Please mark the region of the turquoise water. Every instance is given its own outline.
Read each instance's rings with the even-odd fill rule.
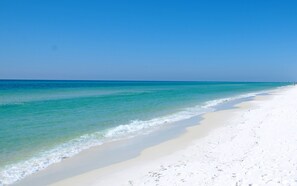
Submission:
[[[147,82],[115,81],[9,81],[1,80],[0,85],[0,185],[6,183],[12,183],[65,158],[72,156],[87,148],[111,141],[131,137],[156,130],[160,127],[210,111],[215,106],[224,102],[244,97],[249,97],[267,90],[288,84],[285,83],[241,83],[219,82]]]

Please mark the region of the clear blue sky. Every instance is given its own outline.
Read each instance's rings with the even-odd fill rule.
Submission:
[[[128,1],[122,0],[117,1],[111,0],[86,1],[64,0],[0,0],[0,79],[93,79],[126,80],[216,80],[239,81],[282,81],[297,80],[297,1],[291,0],[233,0],[176,1],[148,0]]]

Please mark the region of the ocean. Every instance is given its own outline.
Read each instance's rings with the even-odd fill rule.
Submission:
[[[160,128],[176,122],[191,118],[213,110],[215,106],[242,98],[248,98],[288,84],[289,83],[259,83],[237,82],[170,82],[148,81],[68,81],[22,80],[0,80],[0,185],[13,183],[29,175],[91,147],[148,133],[152,133]]]

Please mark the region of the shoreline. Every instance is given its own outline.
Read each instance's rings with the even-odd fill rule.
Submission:
[[[194,140],[198,140],[206,136],[210,132],[215,129],[223,126],[219,124],[207,121],[208,119],[212,120],[213,115],[219,114],[220,115],[224,115],[234,111],[238,109],[242,109],[246,106],[247,102],[242,102],[244,103],[240,103],[241,106],[236,105],[236,108],[229,109],[227,110],[223,110],[207,113],[203,115],[203,119],[198,125],[186,128],[186,132],[179,136],[159,144],[145,149],[136,157],[128,160],[95,170],[86,173],[51,184],[52,186],[73,185],[92,185],[95,183],[92,180],[103,178],[107,176],[110,177],[110,174],[114,175],[114,171],[120,174],[124,172],[126,168],[139,166],[137,165],[148,161],[152,161],[159,158],[164,158],[172,153],[177,152],[184,149],[190,145]],[[228,115],[227,117],[233,117]]]
[[[115,161],[105,165],[105,166],[99,165],[95,166],[90,171],[90,168],[83,170],[87,167],[83,165],[79,165],[79,167],[72,167],[75,168],[81,169],[77,172],[65,174],[66,171],[61,171],[68,161],[68,165],[78,161],[79,164],[83,164],[80,162],[83,161],[90,157],[93,157],[100,152],[101,149],[97,147],[93,147],[81,153],[77,156],[72,157],[62,162],[55,164],[48,168],[36,174],[41,174],[41,179],[48,178],[53,180],[46,183],[59,183],[69,179],[75,178],[94,171],[105,172],[101,175],[107,175],[109,168],[115,166],[128,163],[127,167],[130,167],[131,163],[128,162],[132,161],[141,162],[162,157],[179,150],[183,148],[196,138],[197,133],[199,133],[199,139],[204,137],[211,131],[219,127],[223,127],[220,125],[214,125],[204,124],[204,120],[209,117],[208,115],[219,112],[223,112],[238,109],[235,101],[235,104],[231,104],[225,108],[220,108],[219,111],[211,112],[207,112],[206,114],[202,114],[203,121],[196,118],[196,120],[200,124],[190,125],[190,127],[183,128],[185,131],[173,134],[173,136],[169,137],[167,135],[167,139],[162,140],[139,149],[138,148],[139,152],[134,151],[126,157],[122,157]],[[15,183],[14,185],[30,185],[32,180],[36,180],[36,175],[34,174],[20,181]],[[250,99],[244,100],[239,101],[240,105],[252,101],[258,97],[269,97],[269,95],[262,96],[261,94],[258,96],[254,96]],[[53,173],[59,169],[63,178],[57,179],[53,178]],[[118,144],[118,147],[121,147],[121,142],[117,141],[110,144],[106,144],[103,149],[111,145]],[[286,87],[281,87],[268,91],[271,92],[278,91],[282,89],[286,89]],[[153,150],[153,153],[149,152],[151,148],[157,148],[161,145],[162,147],[157,150]],[[120,168],[111,168],[112,173],[116,169],[122,169]],[[192,130],[196,130],[195,134],[191,133]],[[175,143],[173,145],[169,143]],[[45,171],[45,177],[43,174]],[[38,180],[34,183],[38,183]],[[116,153],[116,152],[110,151]]]
[[[244,102],[237,105],[235,108],[208,113],[203,115],[203,119],[199,125],[187,128],[187,132],[178,137],[155,146],[143,150],[140,155],[135,158],[103,168],[95,170],[73,177],[63,180],[51,185],[115,185],[113,184],[122,185],[154,185],[160,182],[161,179],[168,178],[168,180],[163,183],[168,183],[175,184],[175,181],[170,181],[170,179],[175,180],[176,178],[171,175],[162,174],[173,167],[187,167],[188,161],[181,162],[181,160],[188,160],[180,157],[187,157],[187,153],[194,146],[204,141],[208,137],[221,130],[225,130],[229,127],[233,127],[230,121],[242,114],[248,113],[252,110],[257,110],[263,104],[272,102],[275,97],[291,91],[296,91],[296,87],[288,87],[273,92],[269,95],[265,96],[256,96],[253,100]],[[169,166],[167,162],[176,162],[175,166]],[[189,175],[194,174],[191,170],[186,169]],[[185,182],[185,178],[179,180],[181,184]],[[185,174],[181,170],[178,174]],[[148,171],[156,169],[158,171]],[[219,173],[222,170],[218,168]],[[237,183],[243,183],[242,181]]]

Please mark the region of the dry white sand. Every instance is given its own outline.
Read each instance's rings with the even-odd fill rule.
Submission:
[[[147,149],[143,151],[139,157],[120,163],[96,170],[55,183],[55,185],[131,185],[203,185],[297,185],[297,87],[293,86],[275,91],[272,95],[258,97],[254,100],[239,105],[240,108],[206,114],[204,119],[200,125],[188,129],[188,132],[177,138]]]

